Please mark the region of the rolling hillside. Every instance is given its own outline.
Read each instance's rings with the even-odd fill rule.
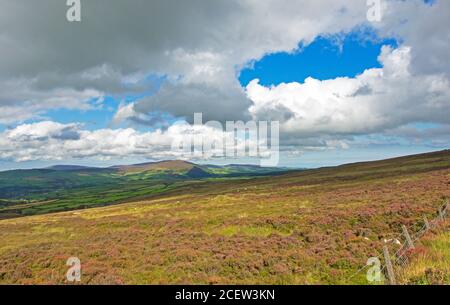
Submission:
[[[10,219],[0,220],[0,283],[65,283],[66,261],[69,257],[79,257],[82,265],[82,284],[108,284],[115,283],[138,284],[179,283],[202,284],[367,284],[364,273],[355,274],[371,256],[376,256],[383,245],[383,240],[399,235],[401,225],[414,226],[425,214],[434,217],[437,209],[450,195],[450,150],[428,154],[291,173],[275,177],[260,177],[256,179],[207,179],[192,184],[186,183],[155,197],[112,206]],[[448,262],[435,265],[437,275],[446,271],[438,269]],[[433,255],[447,260],[446,255]]]
[[[61,165],[43,169],[19,170],[0,172],[0,219],[22,216],[64,211],[115,204],[139,198],[146,198],[164,193],[178,188],[187,184],[200,183],[206,180],[239,178],[281,174],[285,173],[288,169],[276,168],[263,168],[258,166],[240,165],[221,166],[201,165],[183,161],[163,161],[142,164],[114,166],[109,168],[95,168],[67,165]]]

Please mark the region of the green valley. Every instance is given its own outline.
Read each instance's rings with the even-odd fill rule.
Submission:
[[[294,171],[276,176],[240,177],[210,178],[187,180],[175,178],[167,185],[161,180],[152,184],[146,175],[159,176],[161,172],[147,173],[140,168],[114,169],[114,174],[102,172],[91,174],[88,181],[93,182],[106,176],[104,185],[85,189],[77,185],[69,193],[76,189],[80,197],[61,199],[41,198],[49,201],[37,204],[3,200],[3,210],[14,207],[20,211],[36,210],[39,214],[46,212],[42,207],[50,207],[50,212],[63,203],[75,209],[86,202],[88,198],[115,198],[119,201],[127,194],[122,204],[80,210],[0,220],[0,283],[33,284],[66,284],[66,260],[70,257],[79,257],[82,267],[81,284],[368,284],[365,272],[359,272],[369,257],[379,256],[385,240],[397,238],[404,224],[414,232],[424,215],[433,220],[438,210],[450,197],[450,150],[434,153],[310,170]],[[412,264],[400,281],[405,282],[435,282],[448,284],[448,254],[444,251],[448,244],[446,229],[442,227],[444,235],[425,237],[411,254]],[[79,184],[90,170],[78,170],[68,175]],[[181,162],[183,170],[185,176],[190,167]],[[52,172],[52,177],[58,177],[63,173]],[[117,178],[120,183],[109,183]],[[43,183],[38,178],[33,183]]]
[[[108,168],[94,168],[74,166],[56,166],[44,169],[18,170],[0,172],[0,219],[21,216],[38,214],[109,205],[133,199],[145,198],[163,193],[193,184],[222,179],[232,179],[279,174],[284,173],[288,169],[266,168],[249,165],[230,165],[226,166],[204,165],[198,165],[183,161],[164,161],[124,166],[116,166]]]

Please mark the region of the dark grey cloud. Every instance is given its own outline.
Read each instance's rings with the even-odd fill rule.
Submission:
[[[236,78],[239,67],[268,53],[294,50],[300,41],[308,42],[321,33],[347,31],[357,24],[364,21],[366,4],[358,0],[291,1],[285,0],[254,1],[226,0],[205,1],[201,0],[150,0],[82,0],[81,22],[66,22],[66,1],[56,0],[0,0],[0,84],[0,107],[13,106],[8,109],[9,117],[0,117],[0,123],[22,120],[55,108],[87,108],[86,100],[106,94],[122,94],[148,92],[148,83],[124,84],[124,79],[142,80],[148,74],[167,75],[169,80],[175,80],[161,89],[161,97],[150,98],[139,103],[137,109],[145,111],[155,105],[179,115],[192,116],[191,110],[200,108],[206,117],[224,120],[233,116],[237,119],[246,117],[247,108],[251,103],[243,93]],[[29,110],[28,114],[17,115],[26,105]]]
[[[192,123],[194,113],[204,113],[203,117],[204,121],[216,120],[220,121],[233,120],[251,120],[248,109],[251,105],[251,101],[245,97],[243,90],[239,87],[235,87],[234,89],[217,87],[205,83],[179,84],[166,83],[157,94],[140,101],[134,107],[136,112],[141,113],[147,113],[157,111],[166,111],[178,117],[186,116],[187,121]]]
[[[433,4],[427,4],[422,0],[411,0],[409,1],[386,1],[387,6],[383,14],[383,19],[381,23],[373,25],[378,27],[381,35],[396,37],[403,43],[412,47],[412,64],[411,68],[414,73],[425,74],[445,73],[450,78],[450,62],[448,59],[448,51],[450,48],[449,22],[450,18],[450,1],[442,0],[433,1]]]
[[[437,146],[444,146],[450,144],[450,125],[429,126],[421,128],[411,125],[406,126],[402,126],[394,129],[388,130],[383,134],[391,137],[397,137],[407,139],[412,142],[417,144],[425,144],[430,143]]]
[[[409,61],[395,56],[383,62],[383,70],[374,70],[356,82],[351,79],[338,79],[317,84],[323,89],[317,91],[313,81],[297,93],[274,88],[252,99],[236,79],[241,67],[270,53],[294,51],[300,42],[306,45],[319,35],[345,33],[366,22],[367,1],[351,0],[294,1],[290,0],[184,0],[82,0],[82,21],[70,23],[65,20],[67,7],[64,0],[0,0],[0,124],[15,123],[41,115],[52,108],[87,109],[92,107],[87,101],[107,95],[123,96],[151,91],[155,93],[130,105],[122,105],[114,119],[147,125],[163,125],[162,118],[150,114],[163,111],[192,121],[193,112],[202,112],[204,120],[246,120],[250,118],[280,120],[285,141],[302,146],[344,146],[348,139],[341,137],[356,134],[377,133],[411,123],[424,121],[445,124],[449,123],[449,78],[450,64],[448,60],[450,3],[442,0],[430,7],[421,0],[401,1],[386,0],[387,8],[380,23],[374,24],[382,37],[397,36],[401,44],[408,47]],[[167,81],[159,88],[145,80],[148,75],[163,76]],[[77,138],[78,134],[68,131],[54,136],[69,141]],[[80,148],[80,156],[90,154]]]

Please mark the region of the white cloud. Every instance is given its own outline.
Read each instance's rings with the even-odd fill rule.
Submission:
[[[450,48],[450,40],[448,34],[450,15],[450,1],[442,0],[433,1],[433,4],[427,4],[422,0],[410,0],[406,1],[393,0],[389,1],[384,1],[387,7],[384,11],[382,22],[373,24],[378,30],[382,37],[397,37],[403,44],[411,47],[411,69],[416,74],[429,74],[444,73],[450,78],[450,62],[448,59],[448,51]]]
[[[156,131],[152,133],[140,133],[131,128],[114,130],[110,129],[102,129],[94,131],[83,130],[80,125],[68,124],[66,125],[48,121],[31,124],[24,124],[10,130],[4,131],[0,136],[0,142],[3,144],[0,149],[0,159],[7,160],[21,161],[38,160],[60,160],[74,158],[92,158],[106,159],[112,157],[119,157],[144,154],[151,156],[155,149],[159,147],[169,147],[171,139],[169,133],[165,134],[160,131]],[[64,130],[71,130],[78,137],[68,138],[59,136],[64,133]]]
[[[51,139],[61,139],[65,140],[70,139],[70,140],[79,139],[78,124],[63,124],[55,122],[49,121],[44,121],[39,123],[31,124],[26,124],[20,125],[13,129],[6,132],[6,136],[8,140],[15,141],[27,142],[32,141],[39,141]]]
[[[401,46],[396,50],[384,48],[380,58],[384,68],[368,70],[353,79],[344,77],[322,81],[309,78],[303,83],[281,84],[272,88],[261,86],[255,79],[246,89],[240,86],[237,76],[242,67],[273,52],[293,52],[301,41],[306,45],[319,35],[345,33],[366,22],[366,0],[293,1],[289,0],[220,0],[214,1],[192,0],[188,1],[168,0],[149,1],[91,0],[83,3],[82,22],[78,24],[68,23],[64,18],[67,7],[63,1],[42,0],[36,5],[23,0],[0,0],[0,124],[16,123],[44,115],[46,111],[60,108],[85,110],[92,107],[88,101],[110,95],[149,92],[149,84],[142,81],[150,74],[165,76],[167,80],[157,94],[129,104],[121,104],[112,123],[127,121],[140,124],[160,124],[160,118],[148,114],[160,111],[191,120],[194,112],[203,112],[205,120],[273,119],[280,120],[285,144],[304,149],[347,147],[352,135],[377,133],[395,129],[414,122],[449,123],[449,81],[450,71],[448,30],[450,17],[450,1],[441,0],[431,6],[420,0],[403,1],[387,0],[382,22],[369,24],[377,28],[380,37],[398,37]],[[172,126],[166,131],[141,133],[131,128],[84,131],[79,125],[59,126],[44,121],[41,125],[24,125],[1,133],[1,159],[29,160],[95,156],[105,158],[130,154],[163,154],[164,148],[179,126]],[[25,133],[26,128],[40,130],[41,134]]]
[[[110,129],[102,129],[91,131],[83,129],[81,124],[62,124],[50,121],[44,121],[31,124],[23,124],[0,133],[0,160],[26,161],[35,160],[63,160],[81,158],[101,159],[138,157],[151,159],[172,158],[190,158],[190,154],[177,150],[171,150],[173,141],[179,141],[192,135],[218,141],[230,135],[223,131],[206,126],[194,126],[184,123],[174,124],[164,131],[159,129],[151,132],[140,132],[132,128]]]
[[[135,104],[134,103],[130,103],[126,104],[127,103],[121,103],[118,108],[113,118],[113,124],[118,124],[124,121],[129,120],[139,115],[134,109]]]
[[[300,136],[323,135],[367,134],[376,133],[399,126],[415,122],[433,122],[445,124],[450,123],[450,85],[448,79],[443,74],[423,75],[415,75],[410,72],[411,58],[411,48],[405,46],[394,50],[385,45],[379,58],[384,68],[369,69],[354,78],[345,77],[322,81],[311,78],[306,79],[304,83],[295,82],[271,87],[265,87],[259,84],[258,80],[254,80],[246,87],[247,95],[255,103],[249,110],[255,119],[275,119],[281,116],[289,117],[281,126],[283,132]]]
[[[42,89],[36,87],[36,80],[22,79],[14,79],[10,80],[0,81],[0,124],[6,124],[23,121],[37,116],[44,113],[50,109],[88,110],[92,108],[89,102],[94,99],[102,99],[103,93],[93,89],[82,89],[80,90],[69,87],[62,87]]]
[[[76,109],[87,107],[86,100],[76,96],[91,89],[88,99],[100,95],[124,93],[130,90],[122,81],[150,74],[167,75],[168,83],[164,85],[159,94],[138,102],[134,110],[145,114],[154,110],[168,111],[178,116],[191,117],[194,111],[202,111],[207,119],[218,120],[248,118],[248,107],[252,104],[246,97],[236,77],[239,69],[250,61],[258,59],[268,53],[295,50],[300,41],[307,43],[322,33],[334,33],[351,30],[354,26],[365,21],[366,1],[353,0],[292,1],[288,0],[273,0],[263,1],[217,0],[212,2],[200,0],[181,1],[169,0],[148,1],[92,0],[83,3],[82,22],[75,24],[67,22],[64,17],[67,7],[64,2],[42,0],[36,5],[23,0],[0,0],[0,83],[11,82],[21,79],[30,84],[27,92],[20,86],[10,87],[10,90],[0,90],[0,111],[15,103],[17,116],[4,121],[23,120],[50,109],[65,107]],[[53,96],[65,89],[68,97],[74,97],[77,101],[48,102],[42,95]],[[149,88],[139,87],[132,90],[144,92]],[[29,114],[19,116],[21,110]]]
[[[231,164],[236,157],[225,153],[226,143],[236,143],[235,149],[243,154],[239,157],[256,157],[245,150],[258,151],[263,159],[271,157],[272,151],[265,140],[247,139],[241,134],[235,137],[232,132],[209,124],[199,125],[192,125],[185,122],[179,122],[163,130],[161,129],[145,132],[129,128],[89,130],[83,129],[83,125],[78,123],[64,124],[51,121],[43,121],[38,123],[24,124],[0,133],[0,160],[20,162],[27,161],[51,161],[81,159],[98,160],[103,160],[127,158],[150,159],[173,159],[202,160],[218,158],[227,158]],[[279,148],[284,151],[296,152],[301,145],[302,150],[320,150],[342,148],[348,148],[346,139],[310,139],[300,143],[293,143]],[[200,145],[192,152],[181,149],[174,149],[172,145],[182,143],[186,144],[190,142],[195,145]]]

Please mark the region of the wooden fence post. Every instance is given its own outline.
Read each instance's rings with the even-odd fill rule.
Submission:
[[[426,231],[430,230],[430,224],[426,216],[423,217],[424,220]]]
[[[443,210],[439,209],[439,219],[442,221],[444,221],[444,214]]]
[[[388,276],[390,285],[396,285],[395,275],[394,272],[390,257],[388,247],[384,245],[383,250],[384,258]]]
[[[415,247],[411,238],[407,229],[405,225],[402,226],[403,233],[404,235],[409,249],[414,249]]]

